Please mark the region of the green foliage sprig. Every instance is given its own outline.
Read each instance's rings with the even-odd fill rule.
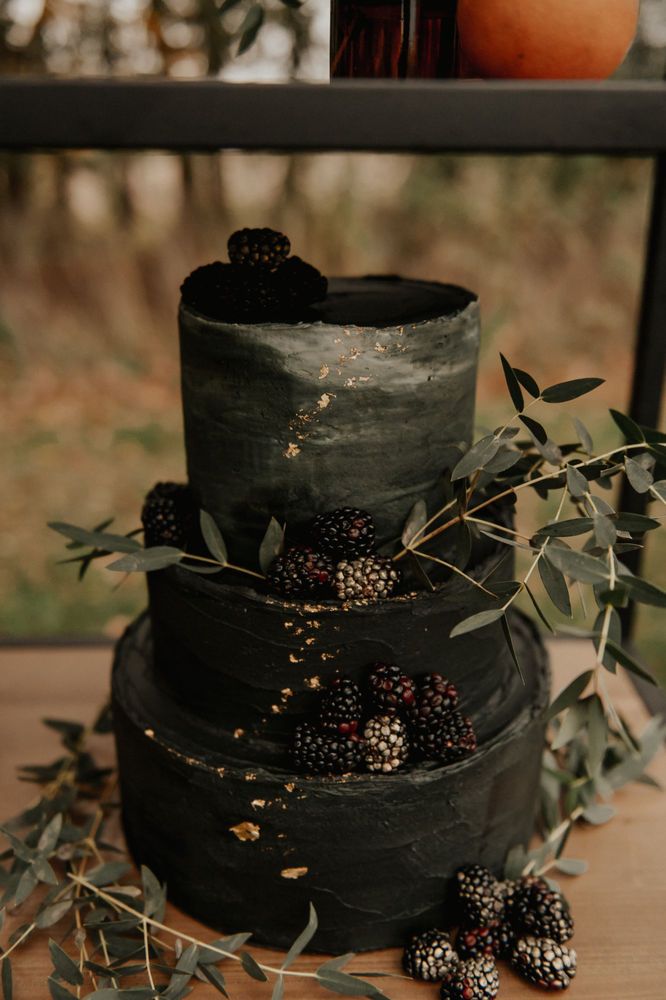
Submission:
[[[13,954],[34,935],[41,935],[53,966],[47,984],[52,1000],[137,1000],[178,1000],[190,994],[197,981],[212,985],[217,992],[228,998],[223,963],[236,962],[250,978],[272,983],[272,1000],[281,1000],[289,977],[305,978],[333,993],[386,1000],[379,987],[343,969],[354,956],[349,954],[324,961],[314,972],[292,967],[317,931],[317,914],[311,906],[308,922],[280,963],[272,966],[257,960],[245,947],[252,934],[240,933],[204,942],[166,923],[166,888],[145,865],[138,876],[115,845],[106,841],[106,830],[117,807],[115,771],[97,765],[87,745],[90,735],[110,732],[110,712],[105,708],[90,727],[72,721],[44,720],[60,734],[63,751],[52,763],[22,767],[20,779],[40,785],[40,795],[32,805],[0,826],[0,836],[9,845],[0,856],[0,937],[8,915],[18,916],[0,949],[0,993],[4,1000],[13,1000]],[[370,972],[362,975],[375,977],[388,974]]]

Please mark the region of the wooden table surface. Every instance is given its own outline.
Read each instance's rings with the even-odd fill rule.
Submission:
[[[579,972],[569,995],[594,1000],[666,1000],[666,795],[645,785],[632,785],[615,796],[619,814],[604,828],[577,828],[570,838],[567,855],[589,860],[590,872],[577,879],[560,877],[571,903],[577,929],[573,944],[578,953]],[[0,818],[12,816],[31,800],[32,788],[15,780],[16,765],[46,761],[57,755],[57,737],[39,723],[46,716],[88,721],[103,700],[108,687],[110,651],[98,648],[20,649],[0,648]],[[14,955],[15,1000],[40,1000],[49,996],[46,981],[50,968],[44,936],[33,939]],[[591,647],[581,642],[563,641],[551,644],[556,690],[593,661]],[[232,1000],[270,1000],[270,987],[239,973],[234,962],[223,966]],[[615,702],[638,727],[647,715],[626,678],[611,678]],[[383,989],[392,1000],[438,998],[435,986],[403,980],[380,980]],[[399,951],[387,951],[358,957],[348,968],[399,971]],[[536,997],[539,992],[522,983],[502,962],[500,1000]],[[286,1000],[312,1000],[331,995],[308,979],[293,979],[287,982]],[[166,922],[196,937],[211,940],[215,935],[171,907]],[[666,754],[661,753],[649,772],[666,786]],[[107,762],[112,759],[112,740],[107,737],[98,739],[99,758]],[[212,988],[197,982],[194,996],[205,998],[220,996]],[[305,955],[295,969],[314,968],[321,959]],[[253,953],[268,958],[272,953],[258,949]]]

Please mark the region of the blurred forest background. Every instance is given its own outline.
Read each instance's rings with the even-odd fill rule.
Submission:
[[[536,376],[542,384],[583,375],[603,375],[606,386],[568,408],[588,424],[599,447],[619,439],[606,408],[627,406],[651,183],[651,163],[635,159],[434,157],[359,155],[186,155],[79,152],[48,155],[0,155],[0,579],[0,635],[7,637],[118,633],[144,603],[144,581],[134,577],[123,584],[96,563],[83,585],[72,568],[55,565],[63,553],[61,540],[45,528],[48,520],[68,520],[89,526],[113,515],[117,531],[135,528],[143,494],[158,479],[184,479],[175,313],[181,280],[195,266],[224,256],[227,234],[243,225],[267,225],[288,232],[295,251],[330,275],[385,271],[462,283],[481,293],[484,333],[477,416],[479,427],[494,426],[510,411],[497,351]],[[219,76],[229,80],[327,79],[329,0],[224,0],[0,0],[0,74]],[[666,0],[643,0],[641,28],[622,74],[659,79],[666,63]],[[640,609],[638,639],[644,658],[666,678],[666,638],[656,610]],[[666,541],[649,544],[646,575],[665,584]],[[543,413],[557,437],[572,437],[566,407]],[[525,517],[534,526],[549,514],[535,504]]]

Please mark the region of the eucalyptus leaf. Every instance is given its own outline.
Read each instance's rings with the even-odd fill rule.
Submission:
[[[131,867],[128,863],[120,861],[105,863],[94,868],[86,874],[86,880],[96,886],[106,886],[116,882],[131,871]]]
[[[38,884],[38,878],[31,866],[24,871],[19,880],[14,899],[15,906],[19,906],[28,899]]]
[[[487,435],[472,446],[469,450],[459,461],[453,470],[451,476],[452,482],[469,476],[476,471],[480,469],[496,455],[503,443],[493,435]]]
[[[613,522],[618,530],[625,531],[635,534],[641,534],[658,528],[662,525],[658,520],[641,514],[628,512],[621,512],[613,516]]]
[[[76,1000],[75,994],[72,993],[64,987],[53,977],[48,977],[47,983],[52,1000]],[[91,994],[85,1000],[95,996],[95,994]],[[115,991],[112,996],[116,996]]]
[[[624,460],[626,476],[634,490],[640,494],[646,493],[650,488],[653,483],[653,476],[651,472],[640,464],[634,459],[627,455]]]
[[[355,952],[349,952],[328,960],[321,965],[317,971],[320,972],[324,972],[332,970],[338,971],[350,962],[355,956]]]
[[[622,583],[629,589],[631,597],[637,602],[656,607],[666,607],[666,591],[647,581],[631,575],[622,575]]]
[[[584,672],[574,679],[555,699],[548,710],[547,717],[548,720],[553,719],[565,709],[576,703],[592,678],[594,672],[589,670]]]
[[[521,844],[516,844],[508,853],[505,861],[503,873],[505,879],[512,880],[519,878],[525,866],[527,858],[525,847]]]
[[[540,423],[534,419],[523,414],[520,414],[519,418],[521,421],[528,429],[538,443],[545,445],[548,440],[548,436],[546,431]]]
[[[415,535],[426,525],[428,517],[426,504],[423,499],[419,499],[414,504],[409,513],[403,529],[401,538],[402,544],[405,548],[410,547]]]
[[[650,493],[656,498],[666,503],[666,480],[661,480],[654,483],[650,488]]]
[[[541,558],[538,563],[538,569],[541,581],[548,595],[556,608],[568,617],[572,617],[572,607],[567,584],[563,573],[546,558]]]
[[[243,0],[223,0],[223,2],[219,8],[219,14],[222,15],[226,13],[230,10],[238,6]]]
[[[555,630],[548,620],[538,603],[530,587],[525,582],[524,588],[538,616],[549,631],[554,635]]]
[[[612,805],[597,803],[592,803],[587,806],[582,815],[584,820],[593,825],[602,825],[611,820],[617,814],[615,809]]]
[[[517,411],[520,412],[524,409],[524,400],[519,381],[513,369],[503,354],[499,353],[506,383],[513,403]]]
[[[212,949],[219,949],[232,955],[252,937],[252,932],[242,932],[223,938],[217,939],[208,943],[208,946],[200,948],[199,960],[199,965],[219,962],[223,957],[218,952]]]
[[[450,638],[454,638],[462,635],[485,627],[503,618],[505,613],[503,609],[491,609],[479,612],[465,619],[456,625],[450,632]]]
[[[617,661],[626,669],[650,683],[656,686],[657,682],[654,677],[645,670],[627,651],[627,650],[609,638],[607,641],[607,647],[614,656]]]
[[[340,995],[374,997],[381,996],[380,991],[371,984],[346,973],[332,969],[321,970],[321,968],[316,971],[317,982],[324,988]]]
[[[518,368],[513,368],[513,371],[517,379],[522,386],[529,394],[535,398],[538,398],[540,394],[540,389],[535,379],[530,374],[523,370]]]
[[[150,572],[162,569],[178,563],[183,559],[184,553],[175,547],[167,546],[154,546],[125,556],[109,565],[107,569],[119,572]]]
[[[288,969],[307,946],[316,932],[318,925],[318,918],[314,906],[310,902],[309,911],[309,918],[306,926],[290,947],[281,966],[284,970]]]
[[[590,517],[576,517],[578,518],[567,519],[550,523],[538,529],[535,534],[544,537],[573,537],[587,533],[593,528],[593,519]]]
[[[578,417],[573,417],[573,422],[579,437],[583,450],[590,455],[594,450],[594,446],[592,437],[584,423]]]
[[[241,37],[237,52],[239,56],[244,54],[255,42],[259,31],[265,19],[265,12],[263,7],[258,4],[254,4],[248,10],[239,30],[239,33]]]
[[[207,511],[200,510],[200,526],[203,537],[207,547],[212,556],[224,567],[228,562],[228,555],[226,545],[223,537],[214,519]]]
[[[587,722],[588,714],[588,702],[586,701],[577,701],[567,710],[560,727],[554,740],[550,746],[553,751],[560,749],[572,740]]]
[[[581,378],[555,384],[542,390],[541,394],[541,398],[544,402],[551,403],[560,403],[570,401],[580,397],[592,391],[604,383],[605,379],[595,378]]]
[[[62,813],[57,813],[51,820],[44,829],[39,838],[37,845],[37,850],[47,855],[51,853],[56,847],[63,825],[63,817]],[[54,720],[47,720],[47,725]]]
[[[565,858],[560,857],[555,862],[555,868],[563,874],[570,876],[580,876],[586,873],[589,869],[589,865],[587,861],[581,859]]]
[[[585,583],[591,583],[606,582],[609,578],[609,570],[605,563],[599,559],[578,551],[552,546],[548,546],[545,551],[545,555],[549,562],[562,572],[575,580]]]
[[[604,710],[603,705],[598,695],[594,694],[589,701],[587,726],[588,744],[588,752],[586,760],[586,767],[591,777],[595,778],[600,771],[606,749],[608,736],[608,725]]]
[[[276,978],[273,988],[271,1000],[282,1000],[284,993],[284,976],[280,975]]]
[[[211,985],[213,985],[216,990],[226,997],[228,997],[228,994],[226,990],[224,975],[212,964],[207,964],[200,967],[201,971]]]
[[[645,441],[645,437],[639,425],[631,418],[621,412],[614,409],[610,409],[610,414],[613,420],[620,430],[628,443],[640,443]]]
[[[522,453],[518,450],[506,447],[502,447],[493,458],[484,464],[483,471],[493,475],[497,475],[508,470],[517,464],[522,459]]]
[[[242,951],[238,953],[241,961],[242,967],[249,976],[254,979],[262,982],[267,981],[267,977],[254,958],[248,953],[248,952]]]
[[[53,530],[76,542],[109,552],[131,553],[141,549],[141,545],[136,539],[116,534],[96,531],[89,531],[64,522],[49,522],[48,527]]]
[[[620,617],[614,607],[610,613],[608,627],[608,637],[613,641],[617,643],[621,643],[622,635],[622,627]],[[605,607],[597,617],[594,627],[594,631],[598,634],[593,641],[596,650],[599,651],[601,631],[606,614]],[[615,659],[606,645],[602,660],[604,668],[615,674]]]
[[[45,929],[54,925],[68,912],[72,905],[72,899],[64,899],[48,906],[39,912],[35,920],[36,926],[40,929]]]
[[[158,879],[147,866],[141,865],[141,874],[144,900],[143,911],[146,916],[149,916],[161,922],[163,920],[166,904],[166,886],[161,885]]]
[[[285,530],[275,518],[271,517],[259,549],[259,565],[262,573],[266,573],[274,560],[282,554],[284,548],[285,536]]]
[[[525,684],[525,677],[519,660],[517,654],[513,640],[508,618],[504,613],[501,620],[501,623],[506,643],[515,666],[523,684]]]
[[[75,986],[83,984],[83,977],[77,965],[72,959],[53,939],[49,939],[48,945],[52,963],[57,974],[68,983]]]
[[[615,526],[612,521],[607,515],[595,514],[593,517],[593,524],[594,536],[598,546],[604,549],[610,548],[617,542],[617,534]]]
[[[571,495],[577,498],[585,495],[589,490],[589,484],[586,478],[575,465],[568,463],[566,469],[567,483],[567,487]]]

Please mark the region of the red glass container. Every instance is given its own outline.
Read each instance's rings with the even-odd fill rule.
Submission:
[[[331,78],[449,78],[457,75],[456,0],[332,0],[331,43]]]

